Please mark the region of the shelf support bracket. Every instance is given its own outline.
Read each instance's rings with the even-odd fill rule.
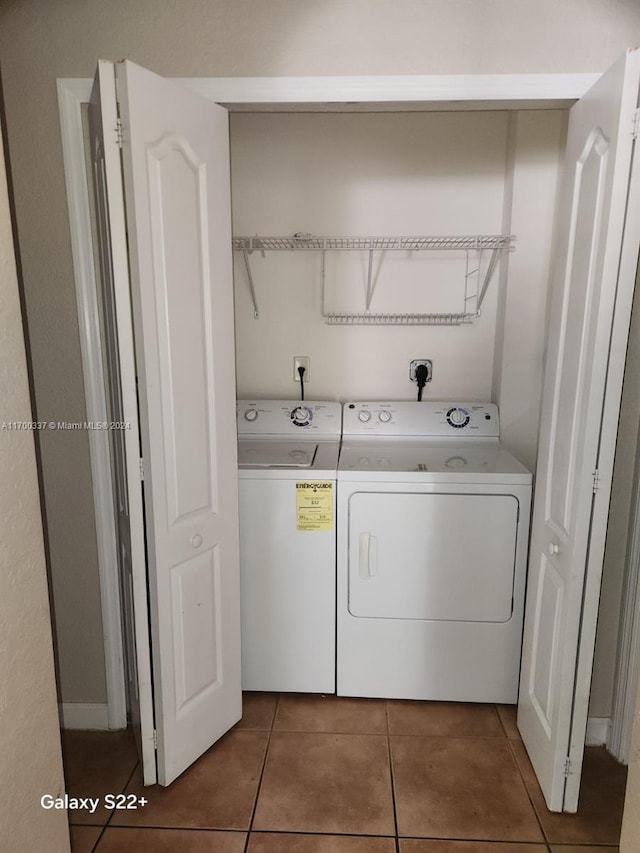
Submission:
[[[500,256],[501,248],[494,248],[492,252],[485,276],[479,294],[477,304],[477,311],[479,312],[489,284]]]
[[[373,262],[374,251],[369,249],[367,282],[366,301],[366,309],[367,313],[370,310],[370,306],[373,293],[372,284]]]
[[[259,311],[251,269],[247,250],[243,250],[242,253],[246,270],[250,291],[254,309],[254,318],[259,319]]]
[[[326,270],[326,249],[323,248],[321,251],[321,296],[322,312],[324,316],[326,303],[325,298]]]

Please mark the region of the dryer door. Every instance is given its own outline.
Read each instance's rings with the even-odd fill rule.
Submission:
[[[516,542],[519,504],[513,495],[430,493],[358,493],[351,495],[349,506],[349,611],[354,617],[448,621],[505,623],[512,617]]]

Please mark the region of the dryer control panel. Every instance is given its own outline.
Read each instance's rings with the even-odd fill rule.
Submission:
[[[441,437],[500,437],[498,408],[494,403],[428,401],[424,402],[377,402],[345,402],[343,409],[343,436],[353,435]]]

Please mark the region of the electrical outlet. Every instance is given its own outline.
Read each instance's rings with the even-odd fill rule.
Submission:
[[[304,369],[303,379],[305,384],[309,381],[310,375],[310,357],[304,356],[295,356],[293,360],[294,370],[293,369],[294,377],[294,381],[300,382],[300,376],[298,372],[298,367],[303,367]]]
[[[416,383],[416,370],[419,365],[425,365],[427,369],[427,374],[426,381],[429,382],[432,380],[432,375],[433,365],[431,360],[427,359],[415,359],[410,362],[409,380]]]

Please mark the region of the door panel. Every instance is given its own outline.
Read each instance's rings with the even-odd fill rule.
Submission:
[[[600,290],[596,285],[602,275],[602,211],[609,146],[600,129],[591,132],[575,165],[574,180],[574,196],[569,227],[569,244],[561,319],[563,346],[559,352],[550,439],[550,455],[552,459],[546,493],[546,519],[557,535],[566,541],[571,527],[571,514],[576,502],[576,475],[584,450],[585,431],[581,428],[588,415],[586,404],[588,387],[585,380],[592,371],[591,361],[596,340]]]
[[[536,605],[537,620],[535,625],[533,642],[534,656],[532,663],[532,675],[530,689],[530,699],[545,731],[550,737],[552,722],[552,711],[557,705],[557,690],[559,686],[557,677],[558,653],[560,646],[559,629],[560,631],[563,599],[563,580],[544,553],[541,559],[541,581],[539,585],[539,599]],[[545,614],[545,624],[542,626],[541,614]]]
[[[189,704],[197,700],[204,691],[215,689],[218,685],[222,670],[219,659],[221,645],[219,631],[222,621],[220,610],[220,570],[219,549],[216,547],[207,553],[198,555],[173,569],[172,578],[173,621],[177,638],[175,666],[176,674],[176,703],[178,715],[188,711]],[[187,655],[195,648],[211,649],[215,653],[207,655]]]
[[[588,710],[589,689],[620,394],[626,339],[635,276],[620,261],[626,254],[637,259],[640,237],[636,214],[630,215],[638,200],[629,196],[629,183],[635,145],[633,131],[640,79],[640,53],[630,50],[571,110],[559,211],[557,248],[554,267],[531,544],[519,704],[518,724],[550,810],[576,811]],[[594,471],[600,471],[600,484],[594,491]]]
[[[123,627],[128,685],[128,709],[140,756],[145,785],[156,782],[156,766],[148,611],[148,602],[142,490],[139,465],[140,443],[136,383],[136,372],[130,299],[126,229],[120,157],[116,134],[117,111],[114,66],[100,60],[90,102],[89,121],[98,260],[98,278],[102,307],[103,355],[107,385],[107,402],[110,421],[127,426],[109,431],[119,562],[118,568],[123,616]]]
[[[228,126],[227,111],[127,61],[115,67],[124,138],[122,157],[130,253],[131,288],[139,382],[142,447],[145,475],[145,502],[159,783],[168,785],[241,717],[238,525]]]
[[[161,392],[164,430],[165,468],[170,505],[169,525],[180,524],[189,514],[216,512],[213,496],[216,484],[210,464],[215,455],[215,434],[214,399],[209,390],[212,386],[212,315],[209,295],[210,277],[208,253],[200,247],[207,247],[207,167],[185,140],[172,136],[163,136],[158,144],[148,146],[146,154],[149,179],[151,241],[154,251],[159,356],[161,363]],[[201,458],[192,450],[210,445],[210,452]],[[205,357],[196,360],[192,357],[191,348]],[[190,348],[183,346],[189,340]]]
[[[355,617],[480,622],[506,622],[512,617],[518,506],[518,500],[510,495],[415,493],[372,493],[354,493],[349,500],[349,612]]]

